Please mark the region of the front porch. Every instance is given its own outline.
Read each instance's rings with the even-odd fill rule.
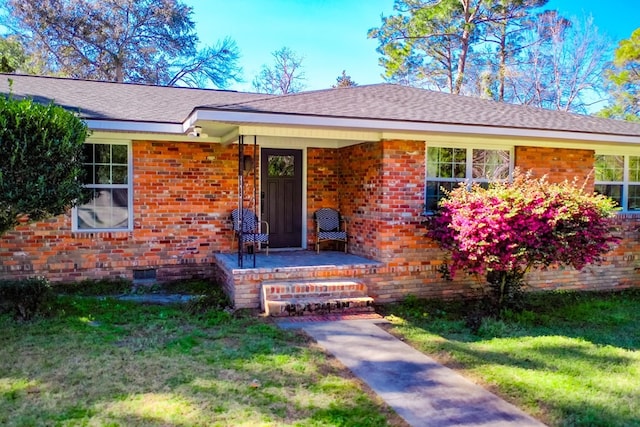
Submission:
[[[372,278],[386,266],[382,263],[351,254],[334,251],[325,251],[318,254],[314,251],[300,250],[293,251],[271,252],[268,256],[263,253],[255,253],[255,269],[253,265],[253,255],[244,255],[243,268],[238,267],[238,254],[220,253],[214,255],[214,268],[217,280],[221,283],[233,302],[236,308],[254,308],[261,306],[261,290],[263,284],[288,283],[296,282],[301,283],[311,283],[321,281],[327,282],[343,280],[361,281],[366,287]]]
[[[424,286],[435,282],[439,261],[431,256],[435,250],[423,236],[424,168],[425,142],[409,140],[319,141],[314,138],[268,137],[246,137],[241,131],[238,140],[238,199],[219,217],[228,218],[230,209],[245,213],[262,227],[244,230],[245,218],[230,231],[241,234],[235,238],[215,240],[212,248],[214,277],[224,288],[236,308],[263,308],[267,312],[264,293],[293,295],[292,299],[283,296],[289,310],[301,300],[310,301],[317,296],[325,303],[340,305],[343,296],[355,289],[362,292],[360,296],[382,302],[394,301],[408,294],[441,293],[444,284],[438,283],[428,289]],[[318,254],[307,250],[316,247],[315,213],[324,208],[336,209],[344,220],[348,237],[348,253],[324,250]],[[234,245],[234,241],[245,242],[244,233],[266,234],[250,244]],[[256,250],[256,241],[265,243],[271,253],[246,254],[248,249]],[[294,251],[279,248],[301,247]],[[323,249],[341,247],[323,245]],[[356,298],[355,291],[346,297]]]
[[[266,253],[260,252],[255,254],[255,268],[253,265],[253,254],[244,254],[243,264],[243,268],[238,266],[238,253],[221,253],[215,254],[216,262],[226,269],[235,273],[246,272],[258,270],[282,271],[290,269],[327,268],[342,268],[352,266],[382,266],[382,263],[359,256],[339,251],[323,251],[319,253],[308,250],[274,251],[272,250],[267,257]]]

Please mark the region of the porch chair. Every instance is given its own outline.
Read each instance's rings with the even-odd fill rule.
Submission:
[[[347,240],[346,221],[342,218],[337,210],[330,208],[321,208],[314,213],[314,217],[316,224],[316,250],[318,254],[319,252],[320,243],[326,241],[338,241],[344,243],[344,252],[347,253]]]
[[[257,243],[261,246],[266,246],[266,255],[268,255],[269,249],[269,224],[265,221],[259,221],[256,215],[252,210],[243,207],[242,212],[238,209],[233,210],[231,216],[234,234],[233,233],[232,247],[237,237],[240,244],[247,245],[253,245]],[[244,232],[240,233],[240,221],[244,222],[242,228]],[[260,227],[264,224],[264,228]],[[240,243],[240,238],[243,241]]]

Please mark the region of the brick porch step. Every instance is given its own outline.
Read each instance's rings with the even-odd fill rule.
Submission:
[[[261,289],[261,306],[266,315],[277,316],[293,316],[312,315],[332,313],[351,313],[374,312],[373,299],[368,296],[366,285],[360,282],[351,280],[324,280],[316,281],[263,282]]]

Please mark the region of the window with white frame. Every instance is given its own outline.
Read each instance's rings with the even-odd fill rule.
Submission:
[[[615,201],[621,207],[623,211],[640,211],[640,156],[596,154],[595,159],[595,188],[596,192],[606,195]]]
[[[445,194],[443,190],[450,190],[454,188],[461,182],[474,182],[485,184],[492,180],[499,179],[508,179],[511,171],[511,149],[489,149],[442,147],[434,147],[428,146],[427,150],[425,212],[430,213],[436,212],[438,202]]]
[[[126,143],[86,143],[84,148],[85,154],[85,186],[93,191],[93,199],[89,202],[74,209],[73,228],[77,231],[111,231],[130,230],[132,226],[132,204],[130,144]]]

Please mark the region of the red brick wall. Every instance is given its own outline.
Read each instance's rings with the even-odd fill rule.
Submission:
[[[328,207],[340,210],[339,199],[338,195],[341,190],[342,184],[339,179],[338,160],[338,149],[308,148],[307,153],[307,223],[307,240],[308,248],[313,249],[315,244],[315,225],[313,215],[317,209]]]
[[[425,191],[425,145],[423,141],[383,141],[383,167],[381,203],[378,204],[379,234],[377,243],[383,260],[393,260],[400,266],[423,258],[425,251],[430,245],[423,237],[424,233],[422,229]]]
[[[533,271],[528,276],[529,283],[532,287],[542,289],[607,289],[640,285],[635,267],[639,267],[638,254],[640,250],[640,215],[618,214],[615,220],[615,233],[624,239],[606,257],[606,261],[599,265],[589,265],[579,272],[569,268],[557,267],[542,271]],[[586,189],[591,192],[594,187],[593,167],[595,154],[593,150],[529,147],[515,147],[515,164],[524,171],[532,169],[537,177],[546,174],[550,181],[555,182],[577,178],[577,182],[580,186],[586,181]]]
[[[50,280],[61,280],[110,277],[132,278],[133,268],[158,268],[158,280],[188,277],[192,274],[209,275],[211,271],[212,252],[228,250],[231,244],[231,232],[228,216],[237,205],[237,147],[195,142],[163,142],[135,141],[133,145],[134,229],[130,232],[102,233],[71,233],[71,214],[46,221],[22,226],[0,238],[0,273],[4,277],[20,277],[45,274]],[[253,196],[251,189],[247,186],[248,195]]]
[[[212,277],[212,252],[230,250],[231,232],[228,220],[229,213],[237,204],[237,147],[195,142],[183,143],[138,141],[133,143],[134,173],[134,230],[130,232],[106,233],[72,233],[70,215],[20,227],[0,238],[0,275],[6,278],[44,275],[53,280],[63,280],[122,276],[130,279],[134,268],[157,268],[160,281],[197,275]],[[461,274],[453,281],[445,281],[438,271],[445,257],[426,237],[421,215],[424,196],[424,141],[382,141],[365,143],[340,149],[308,148],[307,222],[310,232],[313,228],[312,214],[319,207],[337,207],[349,220],[350,252],[380,261],[384,264],[367,277],[370,294],[382,302],[398,299],[408,294],[423,296],[450,296],[472,292],[477,283]],[[592,289],[639,285],[635,268],[638,264],[640,217],[620,214],[617,219],[623,243],[608,255],[604,266],[591,266],[579,273],[565,268],[531,273],[530,284],[540,288],[577,287]],[[533,169],[537,175],[548,174],[551,181],[589,176],[593,163],[593,151],[522,147],[516,147],[516,164],[524,170]],[[246,185],[247,200],[253,196],[252,188]],[[257,288],[250,290],[257,296]]]
[[[408,294],[427,297],[447,297],[477,294],[481,282],[460,272],[452,281],[444,280],[438,269],[443,263],[446,256],[424,236],[426,230],[419,219],[424,195],[424,143],[411,141],[385,141],[346,148],[340,151],[341,182],[348,183],[345,191],[340,194],[341,205],[352,217],[350,232],[353,252],[384,262],[386,266],[377,269],[376,274],[366,277],[371,295],[381,302],[397,300]],[[528,277],[530,287],[542,289],[552,288],[607,289],[640,285],[635,267],[640,265],[637,259],[640,248],[640,217],[632,215],[619,215],[616,220],[623,242],[607,256],[606,262],[599,266],[590,266],[579,272],[566,268],[559,268],[533,272]],[[587,178],[589,187],[594,185],[592,172],[594,157],[593,150],[580,150],[516,147],[516,165],[524,171],[532,169],[537,177],[547,174],[550,181],[572,180],[576,176],[581,184]]]
[[[351,146],[340,150],[340,204],[344,212],[349,216],[350,252],[397,265],[403,265],[409,262],[423,262],[425,250],[433,246],[423,238],[424,230],[422,226],[425,184],[425,169],[424,165],[425,145],[423,141],[382,141]]]
[[[640,235],[638,231],[640,227],[640,217],[636,215],[621,214],[616,217],[614,225],[617,234],[623,238],[619,245],[606,255],[604,263],[597,265],[588,265],[580,271],[564,267],[556,267],[545,270],[540,270],[529,273],[527,279],[531,287],[537,289],[562,289],[599,290],[616,289],[640,286],[640,278],[636,269],[640,267]]]
[[[339,150],[339,180],[340,184],[339,199],[340,208],[347,221],[349,240],[349,252],[354,254],[372,258],[377,260],[380,256],[379,250],[376,246],[378,231],[378,216],[379,206],[383,201],[382,187],[383,167],[383,148],[381,142],[370,142],[343,148]]]
[[[336,194],[338,198],[337,206],[349,220],[350,252],[383,262],[381,266],[368,269],[364,272],[338,269],[332,275],[326,272],[318,273],[323,278],[360,277],[367,285],[370,295],[380,302],[394,301],[411,294],[415,296],[448,298],[464,295],[478,295],[482,280],[467,276],[461,272],[452,280],[445,280],[439,270],[446,256],[427,238],[421,215],[424,198],[425,171],[424,167],[425,143],[418,141],[384,141],[365,143],[336,150],[324,149],[308,149],[308,219],[312,228],[311,215],[315,209],[322,206],[334,206]],[[561,288],[601,289],[637,286],[636,259],[640,246],[638,232],[640,219],[632,215],[620,215],[617,219],[624,241],[620,246],[610,253],[602,266],[590,266],[579,272],[564,267],[530,274],[529,282],[533,288]],[[590,174],[593,163],[593,151],[520,147],[516,147],[516,164],[524,170],[533,169],[537,176],[548,174],[550,181],[578,178],[583,179]],[[260,278],[251,285],[244,276],[234,285],[241,295],[235,299],[241,307],[257,307]],[[266,280],[273,280],[272,273],[266,273]],[[337,184],[334,173],[337,158]],[[306,270],[304,274],[317,274]]]
[[[520,168],[523,172],[532,171],[535,177],[540,177],[546,174],[549,182],[560,182],[565,180],[572,181],[577,177],[579,186],[587,180],[587,188],[593,190],[594,180],[593,170],[595,159],[595,150],[533,147],[525,147],[517,146],[515,149],[515,166]]]

